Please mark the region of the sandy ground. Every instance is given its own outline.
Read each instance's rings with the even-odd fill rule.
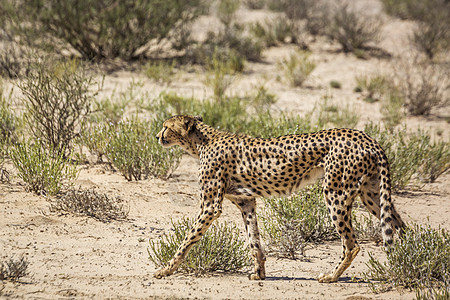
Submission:
[[[361,252],[339,282],[331,284],[319,284],[315,279],[320,273],[330,271],[338,261],[341,251],[340,241],[327,242],[306,251],[308,261],[281,259],[269,256],[266,265],[268,279],[259,282],[249,281],[246,272],[234,274],[217,274],[201,277],[179,274],[158,280],[151,277],[156,268],[147,258],[148,241],[157,238],[171,227],[170,218],[176,220],[184,216],[195,216],[198,206],[197,161],[186,155],[172,177],[168,180],[150,179],[137,182],[128,182],[120,174],[100,165],[83,165],[76,185],[84,187],[94,187],[99,191],[119,196],[129,203],[129,220],[104,223],[88,217],[50,213],[48,200],[24,191],[23,184],[14,176],[10,184],[0,184],[0,259],[23,255],[29,260],[29,275],[23,278],[20,283],[0,282],[0,299],[24,298],[29,299],[141,299],[166,298],[175,299],[414,299],[414,293],[404,290],[395,290],[379,294],[371,293],[367,283],[358,282],[362,272],[367,271],[368,251],[381,260],[385,257],[380,247],[371,242],[361,243]],[[318,66],[304,88],[291,88],[276,80],[278,60],[294,50],[293,46],[276,47],[264,51],[264,62],[248,64],[245,74],[231,86],[231,92],[249,92],[255,84],[265,82],[267,88],[279,98],[273,109],[286,110],[300,114],[310,111],[323,96],[331,93],[333,103],[348,105],[361,115],[360,128],[367,121],[380,121],[379,103],[368,104],[353,92],[356,75],[384,70],[391,61],[377,58],[362,60],[335,50],[336,46],[318,41],[309,45]],[[397,209],[405,220],[450,229],[450,184],[450,174],[446,174],[431,184],[393,196]],[[106,76],[103,93],[108,95],[112,90],[125,88],[133,78],[141,80],[150,97],[164,90],[171,90],[185,95],[203,97],[211,92],[203,86],[201,74],[181,72],[169,87],[159,85],[137,74],[122,71]],[[396,55],[404,49],[410,24],[396,20],[387,20],[380,45],[391,54]],[[441,137],[448,140],[450,127],[441,117],[449,115],[448,107],[429,118],[407,118],[407,126],[426,128],[441,133]],[[230,202],[226,201],[220,221],[235,221],[243,231],[240,214]],[[329,80],[339,80],[342,84],[342,90],[329,90]],[[378,9],[378,1],[361,1],[368,3]],[[201,19],[207,26],[210,19]],[[254,12],[256,19],[262,12]],[[11,166],[7,166],[13,175]]]

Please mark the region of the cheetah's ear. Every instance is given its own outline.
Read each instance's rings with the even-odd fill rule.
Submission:
[[[191,117],[186,119],[185,120],[184,124],[185,128],[185,136],[189,135],[189,134],[195,130],[195,125],[196,119]]]
[[[203,122],[203,120],[202,116],[198,115],[193,118],[198,121]]]

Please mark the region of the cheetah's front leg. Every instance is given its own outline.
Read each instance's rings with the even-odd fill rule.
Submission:
[[[196,242],[200,240],[203,235],[210,226],[212,222],[220,216],[220,210],[216,211],[212,209],[208,210],[208,209],[202,211],[195,222],[189,234],[185,238],[183,242],[179,247],[175,255],[169,262],[167,266],[158,270],[154,273],[154,277],[159,279],[163,277],[168,276],[174,273],[182,262],[192,247]]]
[[[201,196],[201,210],[190,232],[189,232],[173,257],[169,262],[167,266],[158,270],[154,274],[154,278],[161,278],[173,274],[177,269],[195,243],[200,240],[211,224],[215,220],[219,217],[222,211],[223,190],[224,186],[223,181],[219,180],[219,176],[217,176],[216,180],[208,180],[206,183],[201,176],[200,181],[202,187]]]

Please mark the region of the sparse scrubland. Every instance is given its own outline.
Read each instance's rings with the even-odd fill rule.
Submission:
[[[449,4],[445,0],[357,1],[259,0],[169,1],[24,1],[0,0],[0,236],[0,297],[30,297],[157,298],[265,298],[322,298],[367,295],[372,298],[443,299],[449,298],[449,202],[450,137]],[[352,277],[331,285],[320,285],[308,277],[326,270],[338,255],[339,243],[323,199],[320,183],[287,198],[260,199],[258,217],[267,254],[268,281],[255,286],[243,276],[251,264],[240,215],[231,205],[225,207],[223,217],[192,250],[177,277],[155,282],[150,273],[167,263],[189,230],[198,207],[197,164],[178,148],[162,149],[155,137],[166,118],[178,114],[201,115],[204,122],[219,129],[265,138],[273,136],[307,133],[333,127],[359,128],[375,138],[385,150],[390,164],[393,198],[409,228],[388,252],[380,246],[380,223],[357,204],[351,213],[358,238],[370,250],[362,255],[361,261],[345,273]]]

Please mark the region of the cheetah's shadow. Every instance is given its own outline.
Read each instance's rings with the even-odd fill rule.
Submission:
[[[310,278],[301,277],[281,276],[270,276],[266,277],[265,281],[313,281],[317,282],[317,278],[312,277]],[[348,277],[343,277],[339,278],[338,283],[355,283],[362,282],[362,278]]]

